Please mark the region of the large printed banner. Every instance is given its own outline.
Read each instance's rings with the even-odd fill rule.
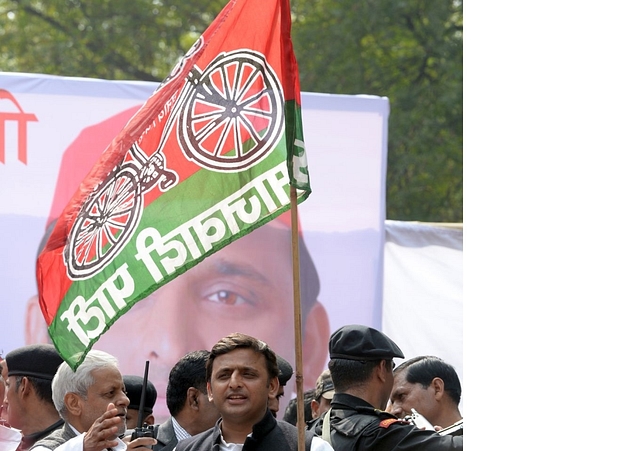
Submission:
[[[38,302],[35,273],[36,256],[48,226],[58,218],[101,153],[159,85],[145,82],[121,82],[0,72],[0,284],[3,288],[3,326],[0,330],[0,351],[4,353],[24,344],[50,341]],[[308,164],[311,169],[313,194],[299,208],[300,216],[304,374],[306,390],[314,386],[316,377],[326,367],[328,338],[331,332],[344,324],[359,323],[381,328],[382,268],[388,103],[387,98],[302,93],[302,116]],[[92,346],[118,356],[124,374],[142,374],[145,360],[150,360],[150,380],[158,387],[157,419],[166,415],[165,391],[169,370],[186,352],[210,348],[220,337],[239,330],[267,341],[279,354],[294,363],[294,354],[290,232],[290,223],[280,217],[220,250],[132,307]],[[188,197],[175,200],[188,205]]]

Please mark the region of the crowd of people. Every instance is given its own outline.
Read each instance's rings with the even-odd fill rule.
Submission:
[[[1,363],[2,431],[20,432],[18,443],[3,442],[2,451],[139,451],[150,447],[153,451],[256,450],[298,450],[297,403],[295,399],[280,407],[285,387],[293,375],[292,365],[263,341],[246,334],[232,333],[217,341],[211,349],[189,352],[177,361],[171,370],[165,392],[170,419],[155,425],[154,410],[159,391],[152,381],[137,375],[122,375],[117,358],[106,352],[92,348],[75,371],[60,356],[52,344],[27,345],[9,352]],[[394,359],[405,359],[404,354],[392,339],[376,329],[360,325],[347,325],[335,331],[329,339],[329,365],[316,381],[315,388],[304,393],[305,450],[462,450],[462,416],[460,412],[461,384],[454,368],[438,357],[422,356],[406,360],[395,369]]]

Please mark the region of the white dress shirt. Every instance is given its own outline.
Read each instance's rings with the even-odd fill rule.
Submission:
[[[83,451],[84,446],[83,441],[85,433],[79,433],[74,427],[69,424],[71,428],[77,435],[73,438],[64,443],[55,449],[55,451]],[[110,448],[110,450],[115,451],[127,451],[127,445],[123,441],[116,437],[118,444],[116,447]],[[42,446],[35,447],[30,451],[51,451],[47,448]]]

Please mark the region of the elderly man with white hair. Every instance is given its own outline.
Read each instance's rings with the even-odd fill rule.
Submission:
[[[66,362],[60,365],[52,382],[53,401],[60,415],[65,422],[63,427],[37,442],[33,447],[33,451],[98,451],[109,449],[116,451],[124,450],[128,447],[119,437],[126,432],[126,413],[129,403],[122,376],[118,368],[118,360],[110,354],[96,350],[90,350],[81,365],[74,372]],[[135,446],[155,444],[155,438],[140,438],[135,441]]]

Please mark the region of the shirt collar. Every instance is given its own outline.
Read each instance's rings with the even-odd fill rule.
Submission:
[[[182,427],[180,425],[174,417],[171,417],[171,419],[174,430],[175,435],[178,441],[184,440],[185,439],[191,437],[191,434],[190,434]]]

